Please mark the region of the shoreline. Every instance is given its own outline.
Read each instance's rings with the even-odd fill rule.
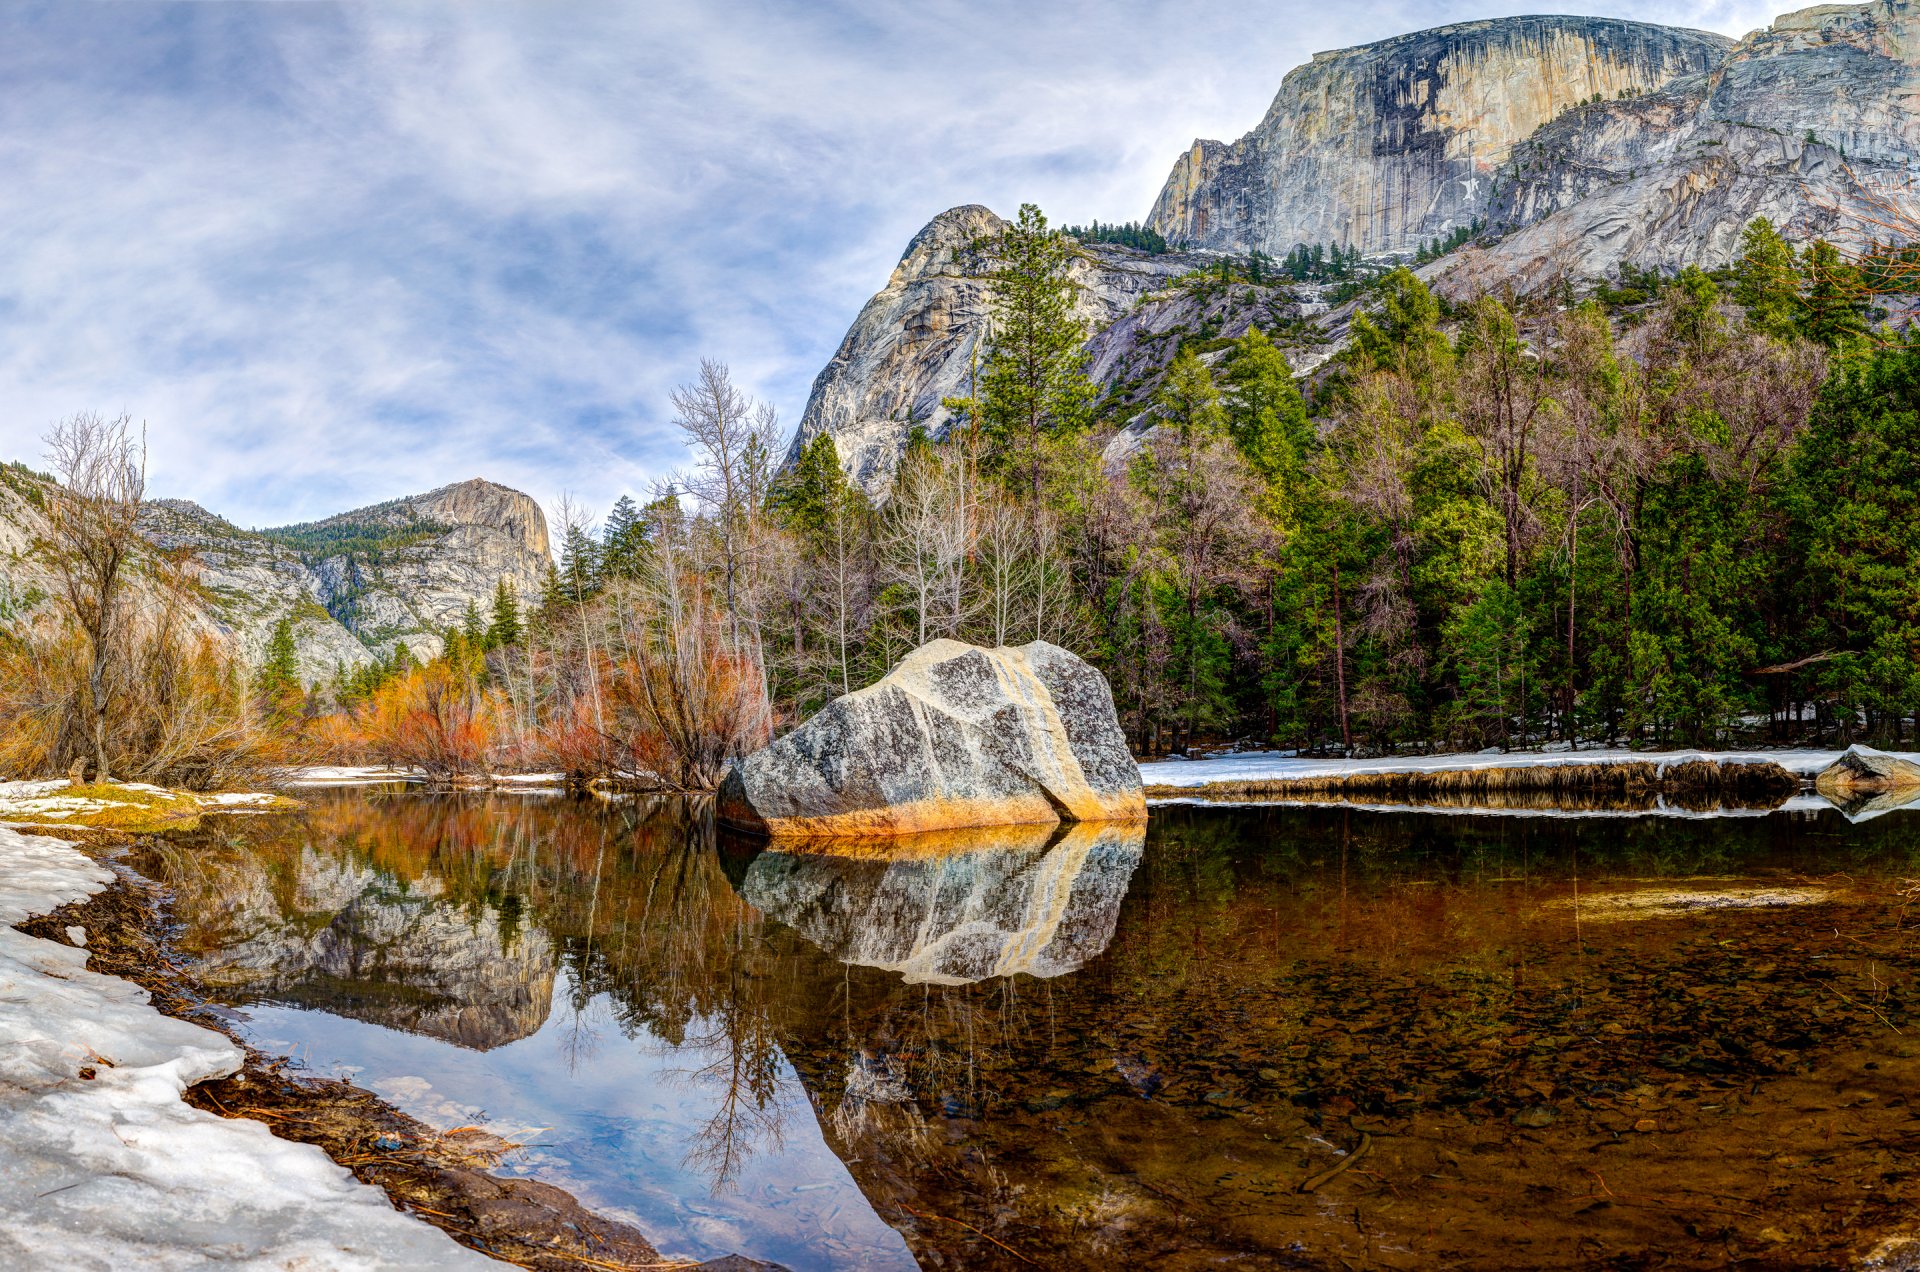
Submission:
[[[1591,751],[1484,752],[1378,759],[1304,759],[1291,752],[1242,753],[1195,760],[1152,761],[1139,765],[1147,799],[1153,805],[1245,802],[1426,805],[1457,808],[1577,812],[1588,811],[1706,813],[1722,808],[1764,812],[1790,805],[1814,789],[1814,778],[1847,752],[1809,749],[1646,752],[1596,749]],[[1876,815],[1920,798],[1919,788],[1838,800],[1818,797],[1820,804],[1850,815]],[[1895,758],[1920,761],[1920,756],[1895,753]]]
[[[135,992],[119,995],[150,1016],[154,1031],[203,1031],[217,1059],[181,1074],[171,1120],[255,1130],[272,1135],[274,1166],[318,1148],[321,1166],[361,1212],[334,1214],[337,1240],[305,1241],[295,1250],[250,1250],[252,1257],[332,1257],[324,1266],[357,1269],[515,1265],[550,1272],[628,1272],[669,1268],[740,1272],[774,1267],[738,1255],[702,1262],[665,1258],[636,1228],[595,1214],[566,1191],[534,1180],[491,1174],[488,1169],[515,1146],[468,1127],[440,1132],[352,1083],[297,1072],[290,1059],[261,1051],[238,1037],[218,1018],[186,969],[171,956],[166,890],[137,867],[141,835],[47,826],[43,835],[0,828],[0,848],[35,839],[67,851],[37,853],[76,876],[91,868],[91,891],[70,887],[46,896],[60,903],[0,914],[0,940],[33,941],[44,960],[68,960]],[[90,1084],[121,1063],[89,1046],[71,1081]],[[174,1251],[136,1242],[122,1252],[161,1260]],[[166,1167],[170,1144],[145,1146]],[[179,1197],[190,1209],[208,1200],[188,1194]],[[0,1144],[0,1179],[5,1177],[7,1146]],[[324,1197],[305,1205],[321,1210],[334,1202]],[[379,1201],[375,1221],[362,1209]],[[48,1032],[58,1032],[67,1021],[51,1020]],[[20,1248],[45,1262],[39,1247]],[[282,1181],[269,1172],[270,1189]]]

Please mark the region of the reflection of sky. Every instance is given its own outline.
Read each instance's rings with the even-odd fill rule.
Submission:
[[[504,1173],[530,1174],[574,1192],[585,1204],[633,1222],[667,1255],[708,1258],[736,1252],[785,1264],[795,1270],[915,1268],[904,1239],[876,1215],[838,1157],[827,1147],[797,1075],[781,1057],[779,1098],[785,1115],[781,1144],[756,1143],[733,1183],[716,1193],[708,1175],[685,1161],[695,1136],[715,1112],[721,1090],[689,1075],[720,1057],[717,1050],[623,1037],[602,994],[576,1015],[569,976],[564,972],[554,988],[555,1010],[533,1036],[484,1053],[328,1014],[273,1006],[249,1007],[246,1033],[254,1043],[302,1058],[315,1072],[349,1076],[425,1122],[444,1128],[475,1122],[532,1145],[506,1162]]]

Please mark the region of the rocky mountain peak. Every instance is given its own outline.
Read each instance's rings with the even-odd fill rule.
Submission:
[[[403,501],[419,518],[452,526],[476,526],[494,530],[514,541],[522,551],[543,558],[550,556],[550,543],[543,511],[537,501],[522,492],[478,477]]]
[[[1715,34],[1609,19],[1531,16],[1461,23],[1322,54],[1288,74],[1261,124],[1234,144],[1200,140],[1177,161],[1148,220],[1171,241],[1238,252],[1258,249],[1279,257],[1298,244],[1347,244],[1369,252],[1409,251],[1481,216],[1492,197],[1495,176],[1516,144],[1566,110],[1585,102],[1635,96],[1720,65],[1733,42]]]

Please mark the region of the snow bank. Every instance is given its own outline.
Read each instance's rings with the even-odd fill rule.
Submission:
[[[1811,779],[1841,755],[1842,751],[1809,749],[1645,752],[1620,749],[1602,749],[1573,752],[1487,752],[1358,760],[1301,758],[1290,752],[1249,752],[1202,760],[1173,760],[1139,764],[1142,780],[1148,786],[1203,788],[1217,784],[1308,779],[1368,774],[1453,772],[1500,768],[1569,767],[1594,764],[1653,763],[1663,768],[1694,761],[1776,764],[1798,777]],[[1918,762],[1920,756],[1903,755]]]
[[[1304,797],[1232,797],[1226,806],[1235,807],[1337,808],[1366,812],[1397,813],[1430,813],[1459,816],[1560,819],[1564,820],[1657,818],[1688,820],[1763,817],[1782,812],[1820,812],[1838,807],[1818,794],[1799,794],[1772,808],[1727,806],[1711,809],[1688,809],[1657,798],[1651,807],[1627,809],[1572,809],[1382,801]],[[1178,806],[1222,807],[1222,801],[1201,794],[1157,797],[1148,801],[1155,808]],[[1858,822],[1883,814],[1884,809],[1861,815],[1840,811],[1849,821]]]
[[[186,1105],[179,1097],[194,1082],[235,1072],[243,1059],[231,1041],[212,1031],[160,1014],[133,984],[85,970],[85,951],[14,932],[12,924],[101,891],[112,874],[62,841],[0,830],[0,1268],[181,1269],[213,1266],[346,1272],[374,1269],[493,1268],[499,1265],[394,1209],[382,1191],[359,1183],[316,1148],[274,1138],[263,1123],[219,1118]]]

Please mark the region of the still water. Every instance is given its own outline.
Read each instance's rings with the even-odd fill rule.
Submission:
[[[1158,809],[1148,828],[953,836],[889,852],[775,852],[721,837],[685,803],[358,791],[315,792],[302,815],[220,819],[162,851],[184,947],[252,1041],[373,1089],[429,1124],[485,1126],[527,1145],[506,1163],[638,1225],[670,1256],[750,1255],[795,1269],[1241,1267],[1833,1266],[1920,1226],[1916,945],[1920,812],[1851,824],[1834,810],[1706,819],[1251,808]]]

